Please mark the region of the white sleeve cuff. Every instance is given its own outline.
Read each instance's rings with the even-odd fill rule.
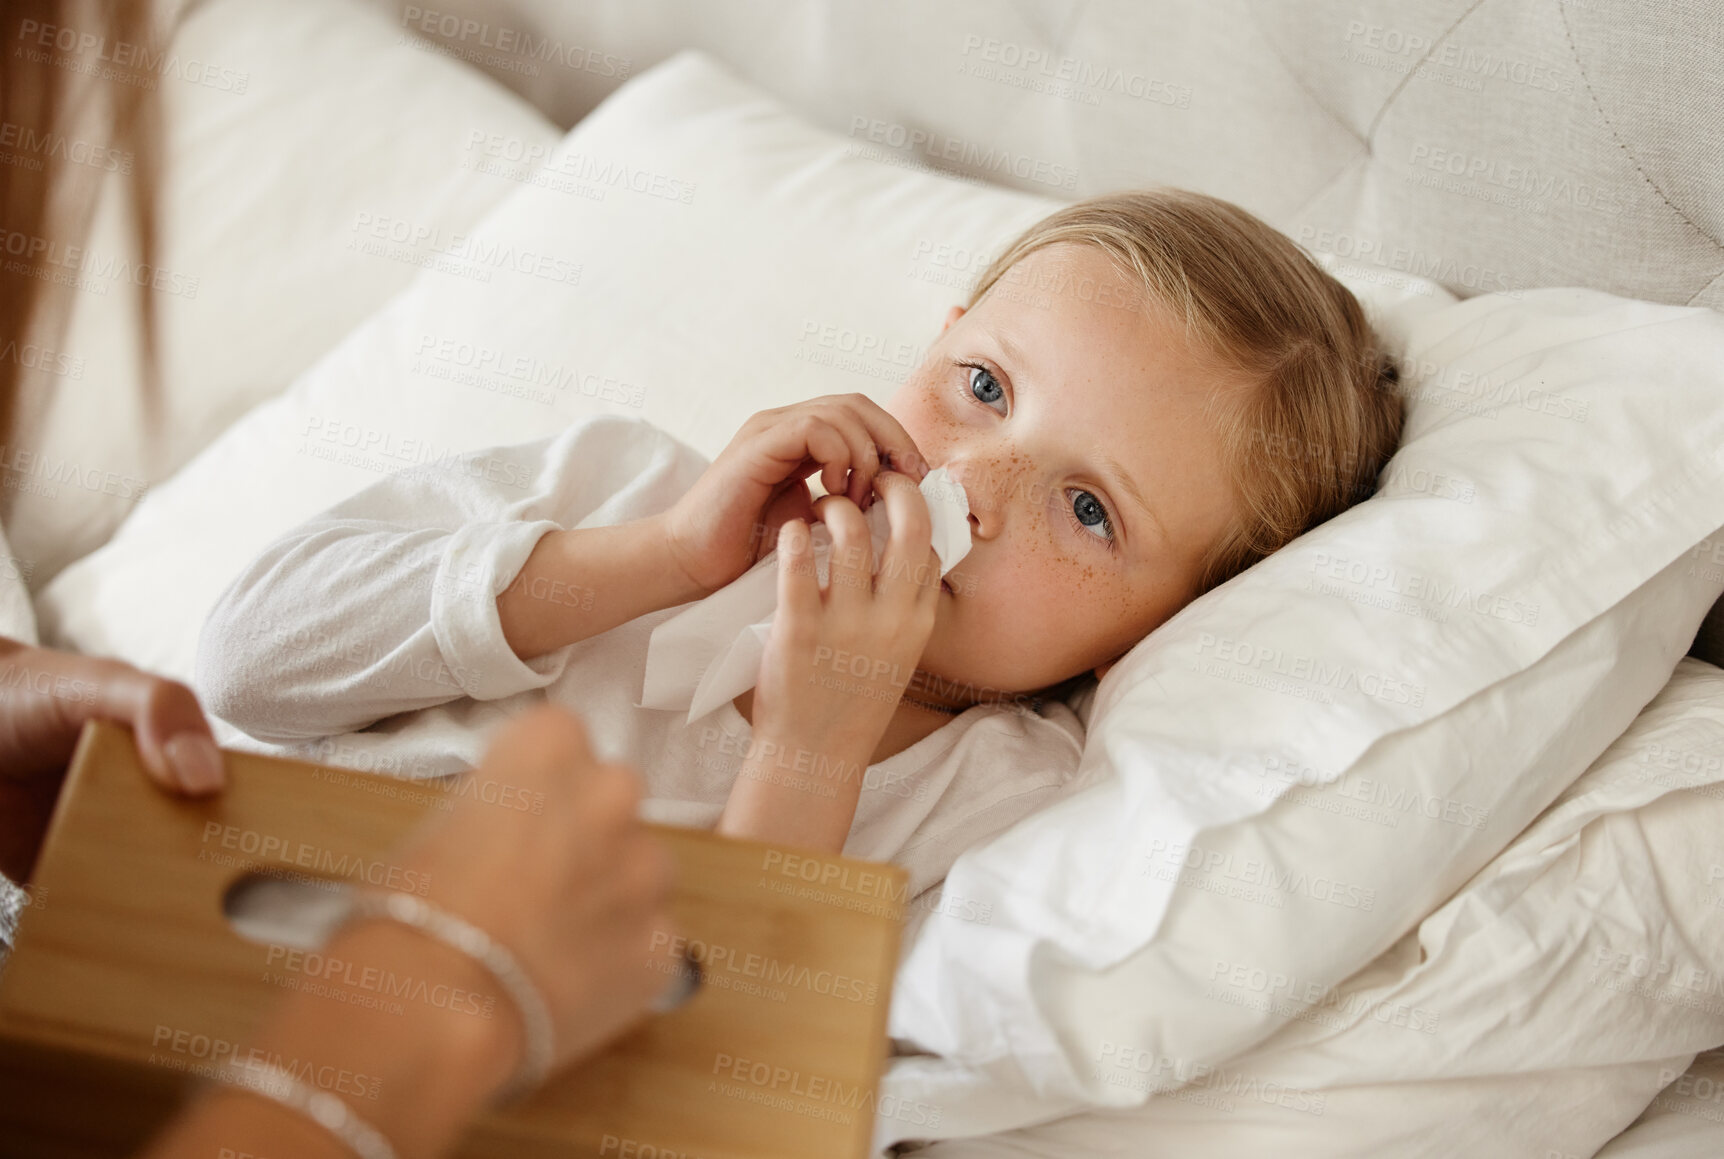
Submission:
[[[437,643],[457,685],[474,700],[495,700],[550,684],[560,676],[569,655],[566,647],[529,661],[520,660],[504,637],[495,599],[514,580],[541,538],[561,525],[550,521],[469,524],[456,531],[447,542],[435,581],[431,605],[431,625]]]

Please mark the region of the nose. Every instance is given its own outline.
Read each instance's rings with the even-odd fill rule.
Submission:
[[[968,501],[970,530],[973,539],[993,539],[1003,530],[1004,507],[1003,498],[1009,490],[1000,472],[988,461],[966,456],[958,456],[948,460],[944,466],[964,489]]]

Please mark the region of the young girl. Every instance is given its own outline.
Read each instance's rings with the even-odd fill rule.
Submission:
[[[904,864],[915,896],[939,882],[960,851],[1005,829],[1059,794],[1078,767],[1084,727],[1061,697],[1106,668],[1181,607],[1366,494],[1397,443],[1402,413],[1394,375],[1353,296],[1283,236],[1232,204],[1184,191],[1156,190],[1093,197],[1035,223],[988,267],[965,307],[953,306],[925,361],[882,407],[859,394],[823,397],[751,416],[713,463],[643,420],[597,416],[551,438],[412,469],[387,478],[277,540],[223,593],[200,640],[196,691],[214,712],[262,741],[296,742],[295,755],[405,776],[440,776],[475,764],[492,729],[541,697],[583,714],[599,755],[643,770],[648,818]],[[648,637],[657,624],[729,583],[776,547],[779,603],[756,688],[687,725],[682,713],[639,708]],[[945,466],[968,494],[972,548],[943,583],[918,482],[932,466]],[[832,533],[831,577],[823,590],[812,570],[809,525],[816,520]],[[874,561],[862,509],[885,502],[891,539]],[[804,480],[818,470],[828,494],[814,501]]]

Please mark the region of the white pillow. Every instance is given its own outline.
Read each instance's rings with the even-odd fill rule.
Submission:
[[[67,564],[103,544],[153,480],[164,479],[259,400],[278,393],[352,328],[413,279],[439,239],[462,232],[517,185],[480,169],[487,140],[518,141],[518,148],[548,148],[560,134],[537,110],[476,71],[419,45],[377,8],[347,0],[216,0],[191,14],[164,57],[160,82],[166,167],[157,271],[164,404],[160,440],[145,442],[140,405],[136,293],[123,276],[88,275],[103,293],[77,293],[61,350],[76,378],[50,379],[46,424],[8,493],[17,496],[6,526],[17,554],[34,562],[30,583],[37,590]],[[112,271],[133,252],[117,180],[109,177],[87,247],[99,270]],[[403,224],[422,241],[380,242],[372,231],[397,232]]]
[[[1413,371],[1406,442],[1373,498],[1192,605],[1117,665],[1097,692],[1081,787],[1092,788],[961,859],[947,891],[991,923],[931,917],[901,974],[892,1030],[948,1057],[898,1065],[887,1089],[945,1107],[941,1133],[993,1131],[1090,1103],[1137,1100],[1080,1070],[1101,1037],[1191,1058],[1224,1059],[1277,1029],[1269,1016],[1230,1007],[1197,1021],[1168,928],[1257,939],[1248,952],[1334,985],[1370,962],[1500,850],[1619,733],[1665,681],[1724,582],[1668,565],[1724,521],[1724,486],[1717,477],[1722,320],[1713,315],[1562,289],[1452,304],[1425,282],[1385,288],[1342,270]],[[712,456],[752,411],[825,392],[861,389],[882,400],[910,369],[988,255],[1054,203],[859,158],[848,140],[810,127],[700,54],[688,51],[629,82],[571,133],[549,166],[483,222],[473,243],[504,260],[486,285],[428,273],[275,400],[255,410],[148,500],[109,546],[59,577],[39,604],[48,635],[189,678],[202,616],[234,574],[272,537],[402,464],[540,436],[594,410],[639,413]],[[1346,773],[1467,803],[1484,816],[1481,829],[1436,824],[1351,850],[1337,845],[1337,818],[1272,805],[1261,771],[1270,759],[1330,781]],[[1232,823],[1201,845],[1267,862],[1296,843],[1309,874],[1344,884],[1336,899],[1260,907],[1118,871],[1207,827]],[[1326,706],[1189,669],[1242,641],[1363,676]],[[1373,607],[1384,574],[1366,567],[1358,586],[1345,579],[1357,559],[1483,596],[1436,622]],[[886,1130],[925,1136],[928,1124],[903,1121]]]
[[[107,547],[64,572],[37,600],[45,638],[191,680],[201,621],[227,583],[270,539],[393,470],[429,458],[540,437],[599,411],[642,416],[714,457],[750,413],[812,396],[862,390],[883,401],[937,332],[946,307],[963,296],[953,281],[981,273],[984,249],[1056,208],[1057,202],[888,166],[854,154],[849,141],[815,129],[698,53],[688,51],[629,81],[567,135],[555,160],[452,247],[469,256],[448,272],[430,270],[304,374],[289,391],[243,417],[175,478],[156,488]],[[486,163],[524,178],[532,169],[509,161],[507,140],[485,143]]]
[[[1262,1043],[1219,1064],[1114,1049],[1094,1064],[1112,1085],[1162,1091],[1139,1109],[1083,1114],[998,1137],[938,1144],[918,1154],[947,1159],[987,1155],[1273,1155],[1288,1158],[1593,1155],[1685,1070],[1694,1054],[1724,1042],[1724,923],[1716,918],[1724,884],[1716,834],[1724,831],[1724,670],[1685,658],[1665,687],[1603,755],[1497,858],[1368,967],[1334,988],[1271,963],[1221,956],[1202,963],[1200,986],[1181,990],[1199,1018],[1225,1007],[1275,1005],[1277,1031]],[[1350,776],[1276,805],[1352,819],[1343,835],[1379,829],[1389,836],[1429,821],[1426,802],[1365,806],[1365,782]]]

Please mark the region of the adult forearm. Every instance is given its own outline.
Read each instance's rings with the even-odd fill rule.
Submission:
[[[404,988],[407,995],[391,1010],[345,1003],[304,991],[291,996],[248,1043],[235,1061],[268,1060],[294,1073],[310,1086],[334,1092],[360,1117],[383,1134],[402,1159],[428,1159],[448,1153],[474,1115],[509,1076],[521,1048],[516,1013],[506,1000],[496,1000],[496,983],[466,957],[410,931],[385,924],[367,924],[333,941],[324,954],[354,965],[355,976],[374,969],[382,978],[427,980],[432,989]],[[183,1114],[142,1159],[186,1159],[232,1152],[311,1159],[351,1159],[351,1151],[306,1117],[248,1090],[219,1086]],[[487,1016],[467,1010],[478,993],[493,1001]],[[429,999],[458,993],[462,1001]]]
[[[710,593],[692,581],[669,552],[661,517],[654,516],[618,525],[551,532],[542,537],[513,581],[496,599],[505,640],[521,660],[529,660],[599,634],[648,613],[699,599]]]

